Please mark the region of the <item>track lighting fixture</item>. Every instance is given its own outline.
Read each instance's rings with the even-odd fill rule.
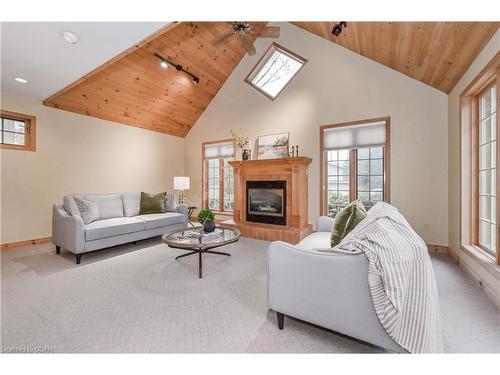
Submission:
[[[332,34],[336,36],[339,36],[342,31],[342,29],[347,27],[347,23],[346,21],[342,21],[335,25],[334,26],[332,30]]]
[[[164,69],[168,68],[168,64],[167,61],[163,60],[160,60],[160,66]]]
[[[181,71],[190,76],[191,77],[194,84],[198,85],[200,81],[200,79],[196,76],[190,72],[186,70],[179,64],[175,64],[160,55],[156,53],[154,53],[155,56],[160,59],[160,66],[165,69],[166,68],[170,65],[174,66],[177,71]]]

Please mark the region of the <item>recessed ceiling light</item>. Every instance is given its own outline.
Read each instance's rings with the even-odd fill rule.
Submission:
[[[74,33],[70,31],[63,31],[62,33],[61,31],[61,36],[68,42],[74,45],[77,44],[80,38],[79,36]]]
[[[24,84],[27,84],[28,82],[27,80],[21,77],[14,77],[13,79],[17,82]]]

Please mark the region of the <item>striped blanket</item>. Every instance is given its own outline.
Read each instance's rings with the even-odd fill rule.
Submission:
[[[338,245],[337,249],[352,252],[363,252],[369,260],[368,279],[371,295],[377,315],[386,332],[401,346],[411,353],[433,353],[442,352],[442,338],[438,291],[426,244],[411,227],[395,207],[379,201],[369,212],[367,217]]]

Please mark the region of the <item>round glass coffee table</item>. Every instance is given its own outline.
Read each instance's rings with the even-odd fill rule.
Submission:
[[[167,244],[170,247],[189,251],[188,253],[180,255],[175,258],[176,260],[183,257],[198,254],[199,262],[199,278],[202,278],[202,253],[230,256],[230,254],[221,252],[209,250],[216,248],[238,241],[241,234],[239,230],[234,228],[226,228],[217,226],[214,232],[206,233],[203,231],[203,227],[186,228],[167,233],[162,238],[163,242]]]

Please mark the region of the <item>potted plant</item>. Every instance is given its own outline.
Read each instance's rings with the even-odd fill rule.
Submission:
[[[209,209],[202,209],[204,210],[200,210],[197,217],[198,221],[202,224],[205,232],[213,232],[215,229],[215,214]]]

